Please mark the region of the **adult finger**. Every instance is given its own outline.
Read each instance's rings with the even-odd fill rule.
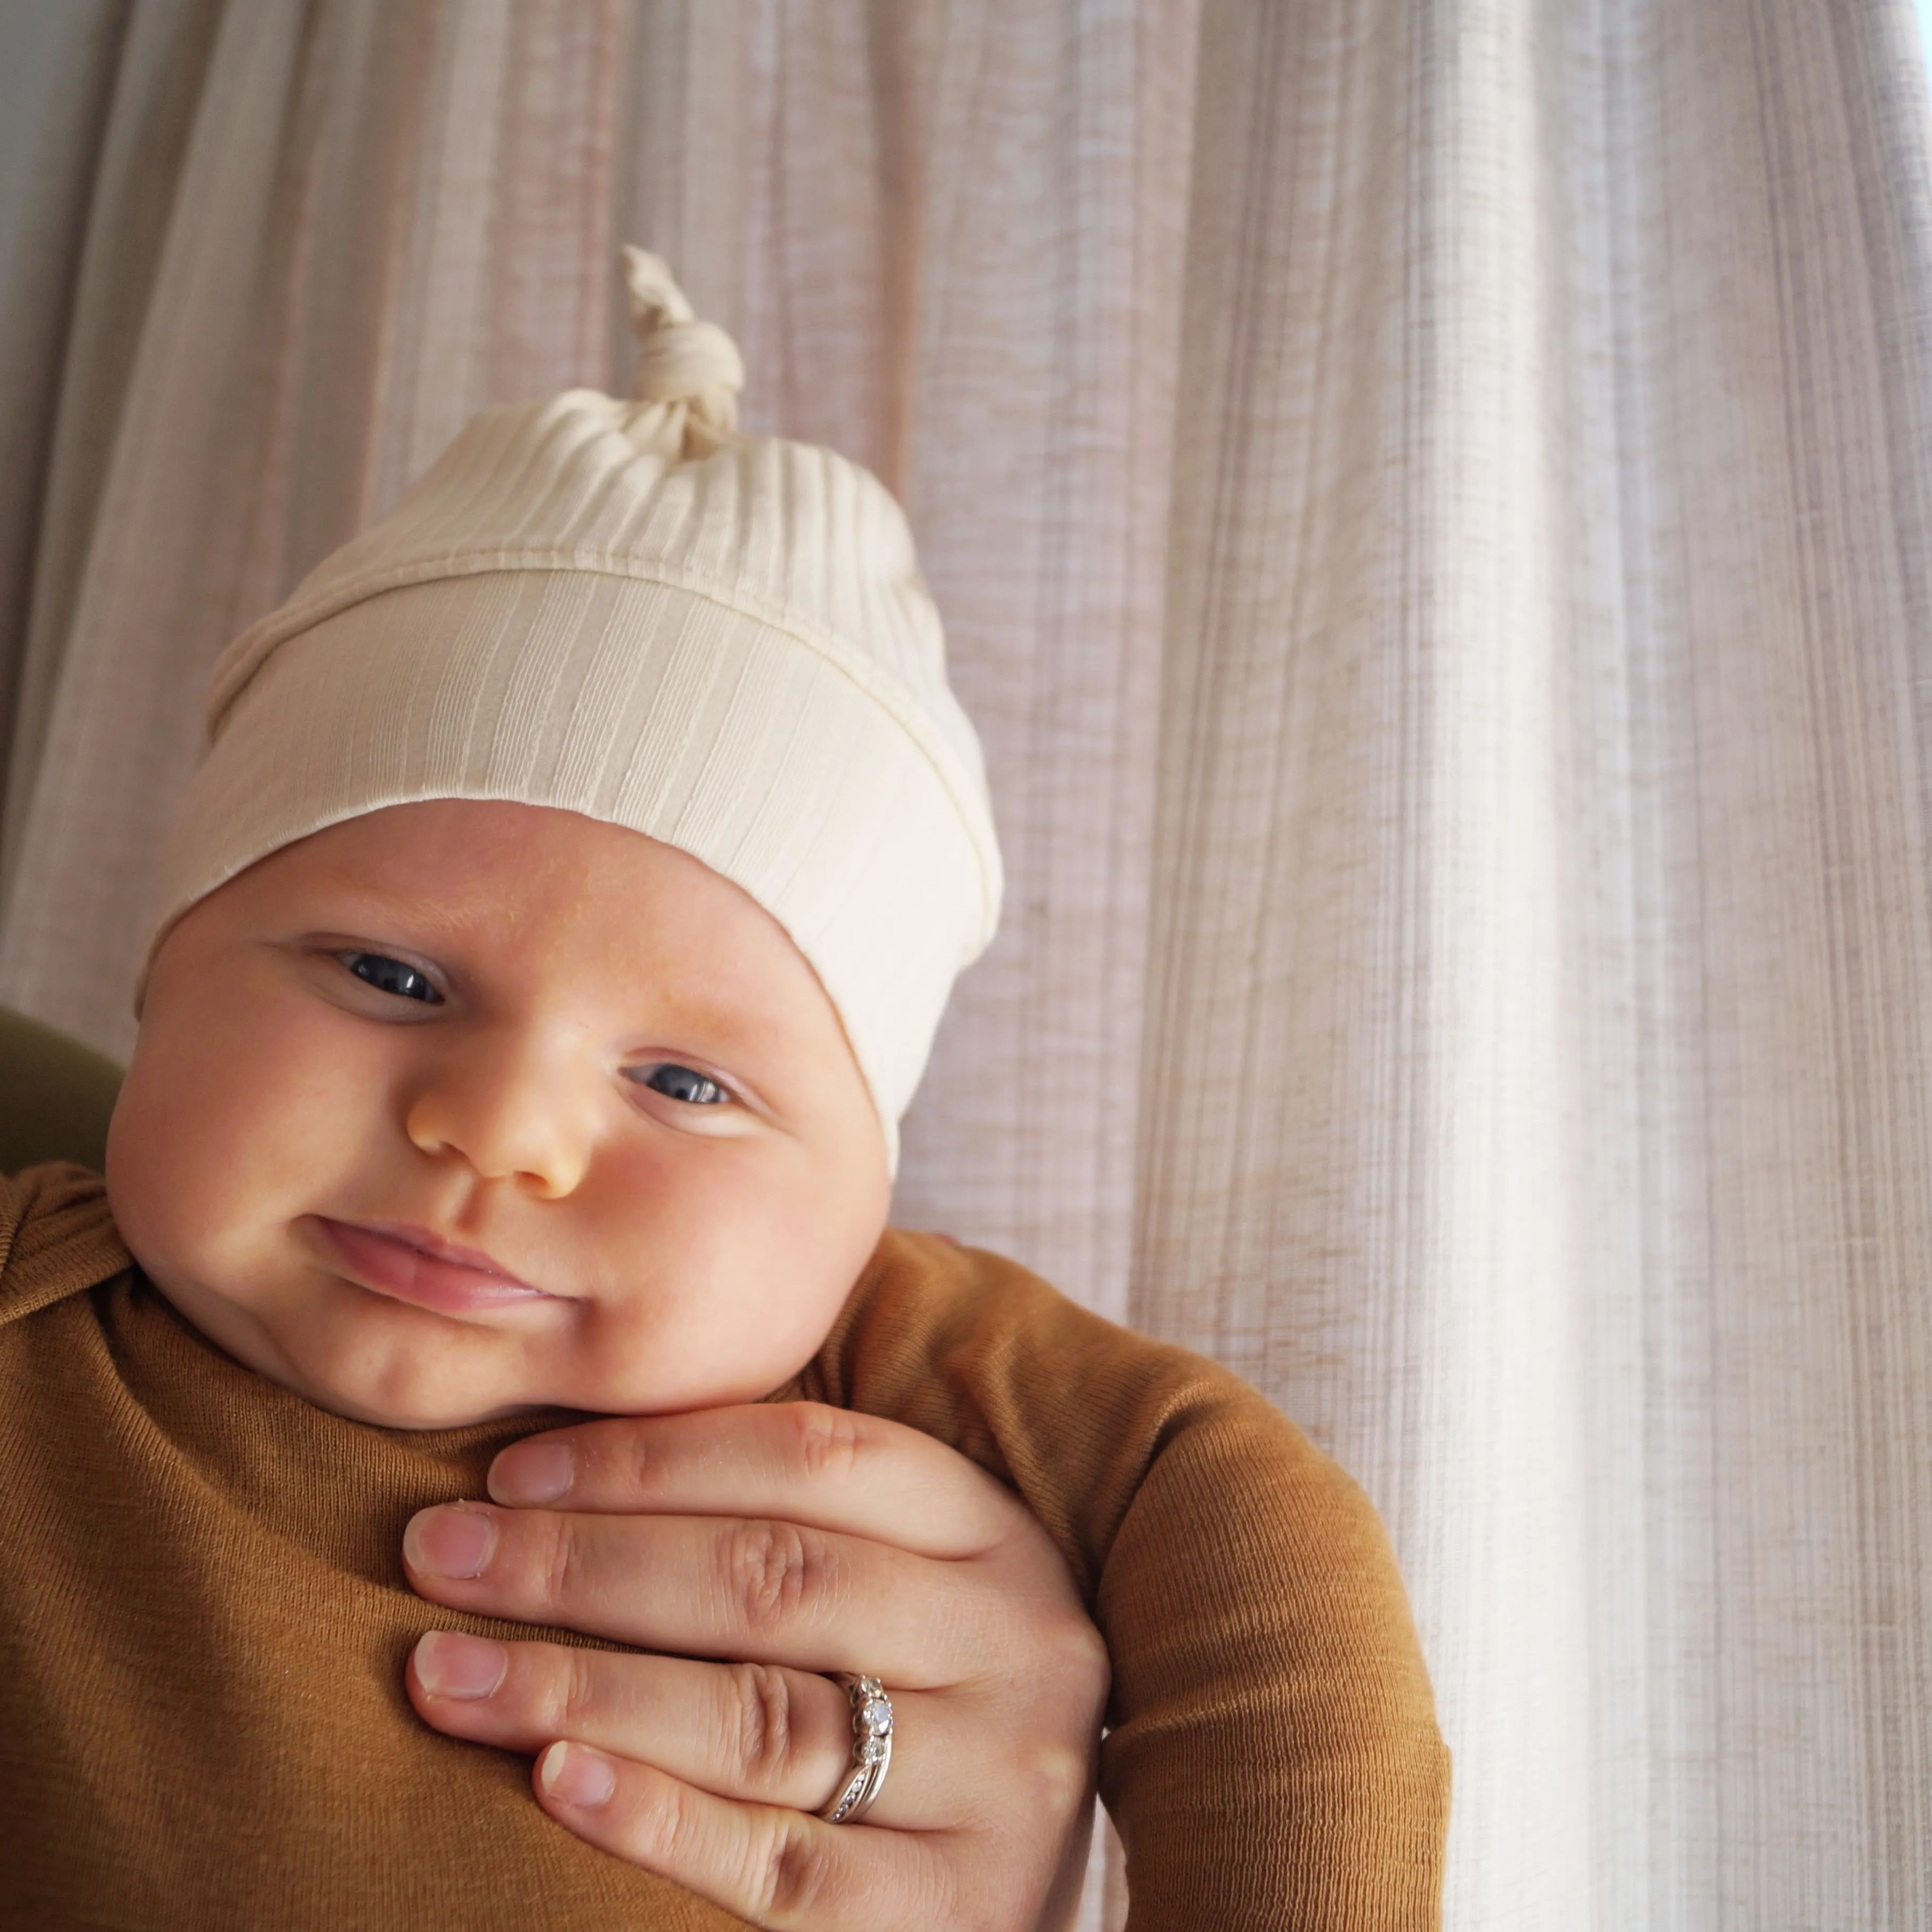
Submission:
[[[1004,1540],[1024,1514],[1018,1498],[982,1470],[930,1437],[898,1424],[820,1403],[755,1404],[667,1417],[608,1418],[526,1438],[499,1454],[488,1475],[491,1498],[506,1506],[553,1506],[585,1512],[767,1516],[894,1543],[923,1555],[946,1558],[972,1555]]]
[[[508,1643],[444,1630],[426,1632],[412,1654],[406,1680],[412,1702],[426,1721],[449,1736],[532,1754],[559,1739],[587,1744],[610,1754],[651,1764],[680,1780],[722,1796],[816,1811],[830,1799],[850,1768],[853,1732],[849,1698],[844,1688],[822,1676],[764,1664],[702,1663],[688,1659],[601,1652],[535,1642]],[[894,1694],[895,1757],[871,1820],[898,1829],[932,1829],[960,1823],[959,1792],[991,1781],[1000,1768],[984,1760],[984,1721],[950,1700],[901,1691]]]
[[[956,1876],[933,1839],[914,1833],[829,1825],[794,1810],[734,1802],[697,1790],[656,1769],[572,1743],[556,1743],[538,1759],[532,1780],[539,1804],[578,1837],[663,1876],[772,1932],[808,1932],[863,1925],[871,1932],[920,1932],[958,1922],[952,1904]]]
[[[1012,1627],[1016,1584],[989,1562],[939,1564],[884,1544],[765,1519],[593,1515],[461,1502],[420,1511],[405,1530],[403,1556],[413,1587],[430,1600],[481,1614],[576,1630],[657,1652],[787,1664],[803,1670],[867,1672],[912,1690],[940,1688],[979,1675]]]

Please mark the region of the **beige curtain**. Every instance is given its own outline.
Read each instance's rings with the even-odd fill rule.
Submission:
[[[830,441],[878,466],[908,501],[992,764],[1013,884],[1005,934],[962,989],[909,1133],[900,1214],[1016,1252],[1096,1306],[1218,1354],[1270,1392],[1364,1479],[1388,1517],[1415,1600],[1458,1769],[1449,1920],[1454,1928],[1899,1928],[1932,1924],[1932,116],[1904,0],[146,0],[0,5],[0,685],[10,720],[0,998],[122,1051],[142,892],[167,807],[194,760],[202,674],[225,639],[394,494],[479,404],[625,374],[609,259],[620,236],[661,248],[746,347],[756,423]]]

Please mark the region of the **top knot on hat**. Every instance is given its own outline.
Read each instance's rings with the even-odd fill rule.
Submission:
[[[723,328],[697,318],[692,304],[660,257],[639,247],[626,246],[622,254],[632,326],[640,345],[632,377],[632,394],[640,406],[625,424],[625,432],[639,451],[674,460],[700,460],[731,442],[736,431],[738,394],[745,385],[745,369],[737,346]]]

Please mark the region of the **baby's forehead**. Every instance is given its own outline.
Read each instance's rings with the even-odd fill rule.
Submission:
[[[274,890],[294,913],[346,927],[343,938],[400,943],[452,955],[444,964],[507,988],[541,980],[614,1000],[646,991],[657,1004],[672,1000],[712,1025],[745,1025],[800,1000],[825,998],[808,962],[776,920],[739,886],[688,854],[636,831],[570,812],[503,800],[436,800],[392,806],[339,822],[264,862]]]
[[[284,849],[291,872],[307,884],[410,908],[457,922],[490,910],[512,914],[543,907],[555,914],[618,913],[647,908],[668,915],[684,904],[700,907],[707,920],[774,921],[734,884],[691,854],[630,828],[566,810],[514,801],[455,798],[421,800],[390,806],[344,819]]]

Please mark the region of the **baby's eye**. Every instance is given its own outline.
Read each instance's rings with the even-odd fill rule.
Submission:
[[[671,1063],[658,1063],[627,1070],[626,1077],[668,1097],[686,1104],[704,1106],[719,1105],[728,1102],[731,1095],[721,1083],[688,1066]]]
[[[385,994],[432,1004],[442,1004],[442,996],[426,974],[402,962],[388,956],[362,952],[350,952],[338,956],[350,972]]]

